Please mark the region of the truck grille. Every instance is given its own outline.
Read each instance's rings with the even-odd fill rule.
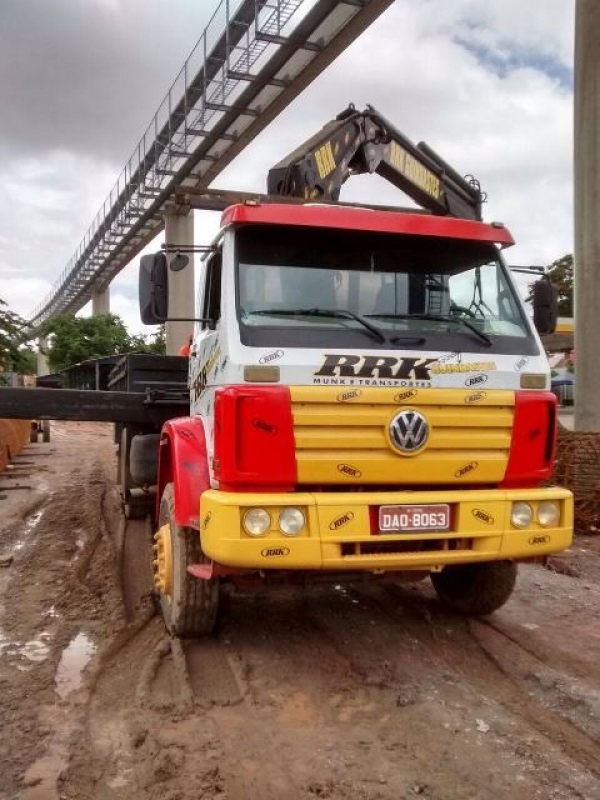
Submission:
[[[425,389],[363,388],[350,390],[338,387],[291,387],[298,481],[299,485],[365,485],[414,486],[496,484],[502,481],[508,461],[514,412],[514,392],[501,390],[481,391],[454,389]],[[412,455],[404,455],[393,444],[390,435],[390,423],[398,413],[406,409],[417,410],[427,420],[430,434],[424,446]]]

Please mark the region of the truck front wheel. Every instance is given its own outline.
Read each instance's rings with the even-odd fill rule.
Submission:
[[[499,609],[509,598],[515,586],[517,574],[517,565],[510,561],[498,561],[471,564],[446,566],[441,572],[431,573],[432,583],[441,602],[449,608],[462,614],[474,616],[487,615]]]
[[[199,531],[178,525],[175,519],[173,483],[165,485],[160,505],[159,528],[154,538],[154,582],[159,595],[161,610],[167,628],[172,635],[182,638],[192,638],[210,633],[215,627],[218,611],[220,588],[218,579],[200,580],[187,573],[188,565],[201,563],[204,559],[201,549]]]

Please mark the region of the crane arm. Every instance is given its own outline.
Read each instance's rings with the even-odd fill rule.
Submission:
[[[484,199],[478,182],[472,178],[464,178],[423,142],[415,145],[370,105],[360,113],[351,105],[270,170],[268,176],[268,194],[298,197],[312,201],[337,202],[342,185],[352,174],[377,173],[404,192],[421,206],[436,215],[447,215],[465,219],[481,220],[481,206]]]

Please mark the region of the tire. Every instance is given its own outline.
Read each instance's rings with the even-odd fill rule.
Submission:
[[[32,421],[31,426],[29,440],[30,443],[37,443],[38,441],[38,432],[37,423],[33,422]]]
[[[440,573],[431,573],[432,583],[442,604],[459,613],[472,616],[478,616],[490,614],[500,608],[509,598],[515,586],[517,575],[517,565],[510,561],[497,561],[445,567]]]
[[[189,564],[200,563],[205,559],[201,550],[199,534],[195,529],[180,526],[175,522],[174,494],[173,483],[165,485],[160,505],[159,528],[168,523],[170,530],[172,577],[171,586],[167,595],[158,588],[161,611],[167,628],[172,635],[181,638],[192,638],[210,634],[215,628],[219,605],[220,587],[218,579],[203,580],[195,578],[186,571]]]
[[[43,420],[42,425],[42,438],[44,443],[50,443],[50,420]]]
[[[131,489],[135,486],[130,471],[131,432],[128,427],[124,426],[121,433],[118,455],[117,482],[120,490],[123,513],[126,519],[140,519],[147,513],[145,509],[141,508],[132,501]]]
[[[151,434],[139,434],[132,437],[130,447],[129,463],[130,471],[133,483],[137,486],[153,486],[157,483],[158,457],[160,438],[160,433],[153,433]]]

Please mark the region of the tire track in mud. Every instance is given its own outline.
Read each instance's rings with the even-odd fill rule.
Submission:
[[[509,639],[501,634],[493,646],[482,634],[482,630],[493,630],[483,621],[473,621],[455,616],[439,607],[437,602],[422,594],[410,592],[392,583],[383,586],[355,589],[357,597],[371,608],[381,611],[391,619],[404,624],[417,636],[422,653],[422,678],[426,674],[428,665],[436,665],[435,672],[456,685],[464,696],[459,702],[476,710],[479,701],[480,714],[495,714],[494,703],[504,708],[505,720],[504,745],[511,739],[516,751],[521,749],[510,728],[510,717],[516,718],[518,726],[525,725],[521,735],[528,744],[529,757],[539,769],[541,781],[549,787],[560,785],[574,794],[565,796],[592,798],[600,795],[600,752],[597,735],[586,730],[545,701],[542,693],[532,691],[532,674],[506,665],[516,653],[508,654]],[[526,653],[517,645],[513,645],[521,659]],[[565,786],[565,772],[568,768],[570,782]],[[597,727],[597,720],[590,719]]]
[[[69,658],[81,644],[93,650],[95,637],[102,636],[101,617],[118,613],[119,597],[110,594],[110,566],[107,577],[91,567],[100,561],[103,567],[114,558],[103,519],[106,502],[106,476],[97,453],[84,452],[74,445],[60,472],[50,468],[45,472],[33,515],[28,502],[22,504],[30,516],[13,525],[19,536],[6,592],[6,608],[1,624],[15,642],[29,639],[28,644],[44,639],[33,664],[23,665],[17,661],[19,648],[9,647],[0,665],[0,679],[2,683],[2,704],[18,713],[3,714],[5,737],[0,767],[3,777],[0,797],[28,799],[58,797],[57,781],[66,763],[69,739],[77,726],[81,711],[80,673],[89,657],[84,653],[69,664]]]
[[[125,798],[136,788],[136,797],[184,798],[217,796],[233,800],[249,797],[266,798],[362,797],[382,800],[419,795],[438,800],[494,798],[593,798],[588,777],[574,774],[572,765],[562,757],[553,763],[554,744],[543,757],[534,749],[548,734],[570,756],[562,740],[566,729],[546,727],[547,711],[532,720],[522,709],[523,690],[499,673],[473,638],[467,623],[441,611],[427,598],[407,590],[354,586],[347,589],[234,596],[217,638],[188,643],[167,638],[158,619],[148,621],[105,670],[90,711],[88,741],[84,761],[93,762],[86,775],[104,775],[101,784],[78,782],[78,793],[66,797]],[[478,714],[494,723],[490,734],[477,730]],[[464,753],[477,752],[477,770]],[[124,706],[115,710],[114,697]]]

